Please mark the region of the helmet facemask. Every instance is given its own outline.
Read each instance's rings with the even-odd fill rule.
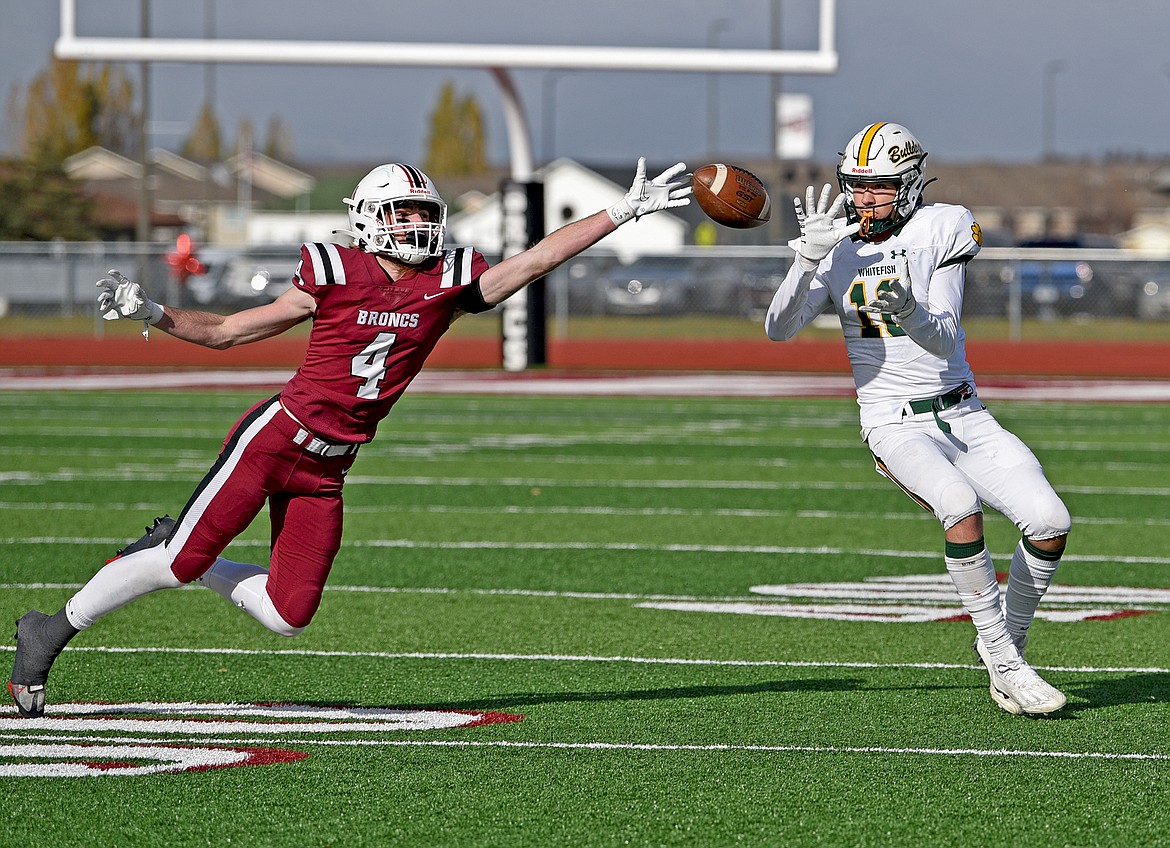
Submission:
[[[371,219],[376,223],[358,238],[359,245],[368,252],[384,254],[410,265],[419,264],[442,253],[446,213],[445,205],[411,198],[398,198],[379,202],[370,200],[363,201],[358,210],[362,218]],[[427,211],[428,220],[412,220],[411,215],[417,208]]]
[[[901,226],[922,203],[921,190],[925,183],[921,169],[915,168],[895,178],[865,179],[850,178],[838,173],[839,188],[845,196],[845,211],[849,223],[862,223],[857,236],[862,239],[875,239]],[[873,206],[858,206],[854,198],[855,189],[866,183],[895,183],[898,187],[893,200]],[[889,215],[883,218],[876,217],[875,213],[887,206],[893,207]]]

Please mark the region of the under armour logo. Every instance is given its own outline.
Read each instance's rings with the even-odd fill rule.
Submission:
[[[903,257],[907,257],[907,250],[903,249],[899,250],[895,249],[896,250],[892,250],[890,254],[891,258]]]

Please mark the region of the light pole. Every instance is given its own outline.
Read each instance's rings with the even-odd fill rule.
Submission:
[[[1162,69],[1164,74],[1170,79],[1170,63],[1168,63],[1163,65]]]
[[[1044,67],[1043,72],[1042,111],[1043,115],[1042,140],[1043,160],[1048,161],[1054,157],[1055,151],[1054,139],[1055,131],[1055,78],[1057,74],[1065,70],[1065,64],[1063,60],[1048,60]]]
[[[717,74],[709,73],[707,81],[708,119],[708,129],[707,148],[709,157],[714,157],[718,143],[718,119],[716,103],[717,95]],[[717,47],[719,33],[729,27],[729,18],[720,18],[713,21],[708,25],[707,38],[707,47],[713,49]]]
[[[772,123],[769,140],[775,167],[776,187],[780,189],[784,170],[784,164],[781,151],[783,143],[779,104],[782,91],[782,79],[780,74],[772,74],[771,79],[771,113]],[[782,28],[781,24],[782,10],[781,0],[771,0],[769,27],[769,45],[771,50],[778,51],[782,48]],[[771,226],[773,238],[780,240],[784,235],[786,216],[774,215]]]
[[[568,73],[561,70],[550,70],[545,72],[542,81],[542,107],[541,111],[543,122],[541,135],[542,147],[542,157],[545,164],[549,162],[555,151],[554,140],[555,136],[556,98],[556,83]]]
[[[141,169],[136,227],[136,240],[143,245],[143,251],[139,258],[138,279],[144,285],[149,286],[152,281],[147,245],[153,238],[152,228],[153,196],[153,171],[151,160],[149,128],[152,96],[150,63],[144,61],[140,65],[142,91],[141,96],[141,115],[138,130],[138,139]],[[150,0],[140,0],[140,36],[145,39],[150,37],[151,27]]]

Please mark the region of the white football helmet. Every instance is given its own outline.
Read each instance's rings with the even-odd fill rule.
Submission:
[[[922,202],[922,192],[926,185],[924,162],[927,154],[913,134],[905,127],[897,123],[879,122],[868,126],[853,137],[842,154],[837,173],[840,190],[845,196],[845,206],[848,222],[862,224],[859,238],[873,240],[901,226],[914,212]],[[872,210],[858,209],[854,202],[853,186],[864,182],[877,183],[893,182],[899,186],[889,218],[873,219]]]
[[[446,226],[447,208],[430,178],[420,170],[407,164],[392,163],[377,166],[358,183],[351,198],[345,198],[351,230],[343,232],[353,237],[359,247],[366,252],[385,255],[412,266],[442,254]],[[429,213],[429,221],[415,221],[396,223],[396,209],[401,204],[417,204]]]

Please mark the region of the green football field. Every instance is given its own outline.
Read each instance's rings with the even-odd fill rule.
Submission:
[[[942,563],[940,527],[876,472],[859,438],[853,400],[406,395],[356,462],[347,485],[346,540],[316,619],[300,638],[278,638],[205,588],[158,593],[112,614],[75,639],[53,668],[46,718],[22,721],[7,703],[0,712],[0,844],[114,846],[889,845],[1158,845],[1170,836],[1170,404],[988,402],[1000,420],[1031,444],[1075,517],[1067,556],[1033,630],[1028,657],[1070,700],[1053,718],[1012,717],[996,708]],[[165,511],[177,515],[234,421],[263,391],[11,392],[0,393],[0,663],[12,663],[11,622],[31,607],[54,612],[105,560]],[[261,519],[226,554],[239,561],[266,562],[267,522]],[[1007,520],[988,516],[988,543],[1002,570],[1018,537]]]

